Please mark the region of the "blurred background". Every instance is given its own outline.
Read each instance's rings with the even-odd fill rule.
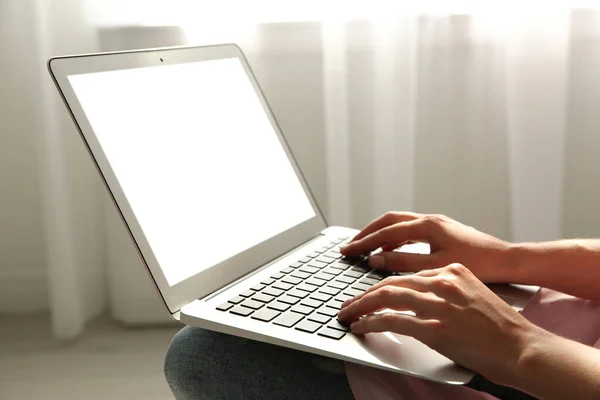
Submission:
[[[0,0],[0,399],[171,398],[162,374],[163,355],[178,326],[170,323],[46,70],[46,59],[59,55],[191,44],[238,43],[248,59],[329,223],[359,228],[388,209],[443,213],[487,232],[512,241],[538,241],[569,237],[598,237],[600,227],[600,5],[595,1],[530,2],[466,1],[268,1]]]

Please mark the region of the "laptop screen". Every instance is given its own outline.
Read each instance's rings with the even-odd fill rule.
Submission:
[[[316,214],[268,117],[240,61],[235,58],[73,75],[68,78],[90,124],[155,255],[168,282],[172,286],[206,269],[313,218]]]

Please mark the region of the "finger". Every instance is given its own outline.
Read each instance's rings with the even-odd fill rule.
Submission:
[[[368,253],[381,247],[392,246],[400,246],[410,241],[423,241],[427,242],[432,233],[431,230],[434,225],[428,223],[429,220],[422,218],[409,221],[397,223],[393,225],[387,226],[373,232],[368,235],[349,244],[341,250],[344,255],[349,256],[356,256]]]
[[[374,332],[392,332],[413,337],[419,340],[424,337],[427,333],[429,321],[425,320],[409,315],[394,313],[387,313],[368,316],[352,323],[350,327],[353,334],[364,334]]]
[[[439,257],[439,254],[418,254],[390,251],[392,252],[382,252],[370,256],[369,261],[369,265],[371,268],[397,272],[417,272],[426,269],[438,268],[441,264]]]
[[[438,275],[442,272],[442,268],[436,268],[434,269],[425,269],[414,274],[413,276],[429,277],[433,277]]]
[[[439,302],[435,300],[436,296],[429,293],[424,293],[409,289],[389,285],[366,294],[346,307],[341,310],[338,315],[338,320],[346,322],[352,322],[364,315],[371,314],[384,309],[391,309],[401,311],[411,311],[418,315],[431,315],[435,313],[436,305]]]
[[[391,245],[382,247],[382,251],[386,252],[387,251],[392,251],[400,247],[402,245],[395,244]],[[409,245],[418,243],[420,242],[414,241],[409,241],[403,244],[404,245]]]
[[[413,275],[409,276],[395,276],[389,277],[372,286],[363,293],[351,299],[346,300],[342,305],[343,309],[368,294],[385,286],[395,286],[426,293],[431,291],[429,285],[428,278],[420,275]]]
[[[382,228],[399,222],[410,221],[418,218],[422,215],[408,212],[388,212],[370,223],[360,232],[352,239],[350,243],[359,240],[368,235]]]

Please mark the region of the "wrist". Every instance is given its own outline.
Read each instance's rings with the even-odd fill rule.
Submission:
[[[519,283],[523,263],[522,260],[526,251],[522,246],[522,244],[518,244],[507,242],[503,242],[499,249],[499,257],[497,258],[498,262],[493,269],[497,274],[493,282],[504,283]]]
[[[528,321],[523,317],[524,322],[514,340],[516,350],[513,357],[508,357],[503,369],[504,373],[490,378],[490,380],[499,384],[516,388],[522,390],[528,387],[528,383],[534,379],[535,372],[543,361],[545,350],[550,344],[554,335]]]
[[[549,353],[548,349],[552,349],[556,345],[555,341],[557,337],[551,333],[540,328],[532,324],[533,329],[529,333],[522,344],[521,352],[514,372],[513,379],[506,385],[530,392],[535,391],[540,384],[539,380],[541,373],[548,361],[547,359]]]
[[[524,283],[525,268],[530,263],[532,250],[529,243],[510,243],[507,250],[505,260],[506,264],[505,265],[510,274],[509,279],[505,282],[516,283]]]
[[[562,240],[564,241],[546,242],[515,243],[510,245],[509,256],[513,279],[510,283],[532,284],[541,285],[549,275],[550,271],[552,271],[551,275],[558,279],[560,274],[570,274],[567,269],[563,268],[566,265],[575,263],[578,258],[585,254],[585,250],[579,241],[573,240]]]

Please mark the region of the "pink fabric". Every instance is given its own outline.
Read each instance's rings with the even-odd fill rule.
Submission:
[[[484,400],[497,399],[493,396],[462,386],[449,386],[346,362],[346,373],[354,395],[357,400],[372,400],[376,399],[387,400],[439,399]],[[537,325],[549,331],[562,336],[600,349],[600,303],[581,299],[547,289],[541,289],[523,311],[523,315]]]

